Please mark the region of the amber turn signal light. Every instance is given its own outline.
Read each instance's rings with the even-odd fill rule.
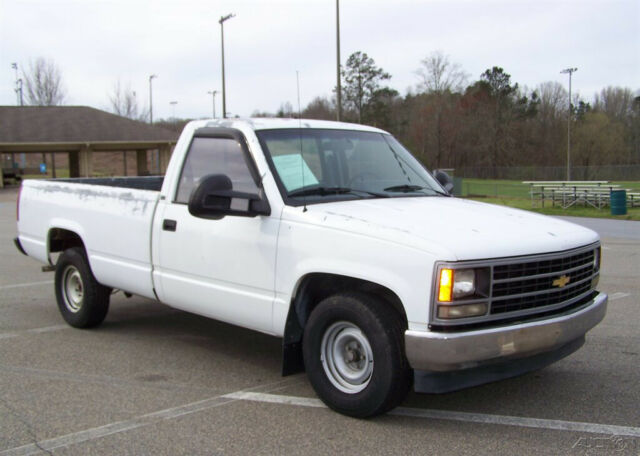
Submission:
[[[440,270],[439,285],[438,300],[441,302],[451,302],[452,298],[453,272],[453,270],[444,268]]]

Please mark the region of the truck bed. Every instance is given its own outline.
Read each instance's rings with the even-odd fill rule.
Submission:
[[[18,231],[21,244],[27,253],[45,263],[52,262],[47,252],[52,230],[67,230],[80,236],[85,247],[92,270],[97,280],[104,285],[154,299],[153,285],[151,275],[151,243],[153,216],[160,195],[159,191],[163,181],[163,177],[126,177],[120,178],[57,179],[49,180],[25,180],[22,185],[20,200],[20,218],[18,222]]]

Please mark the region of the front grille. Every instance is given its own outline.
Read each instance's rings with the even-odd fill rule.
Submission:
[[[436,270],[436,278],[440,269],[447,267],[457,269],[473,268],[477,270],[476,281],[476,295],[444,305],[458,305],[486,303],[488,307],[487,313],[483,316],[446,320],[437,317],[436,308],[444,303],[435,303],[430,328],[447,328],[454,331],[471,326],[476,327],[488,327],[510,321],[525,321],[568,311],[576,306],[593,298],[595,285],[599,272],[599,262],[600,248],[598,243],[588,246],[563,252],[481,261],[473,261],[457,263],[441,263]]]
[[[595,249],[580,253],[551,259],[494,266],[493,270],[491,314],[497,314],[549,306],[561,303],[582,295],[592,289],[592,280],[594,273],[594,261]],[[569,280],[566,284],[557,282],[562,278]]]

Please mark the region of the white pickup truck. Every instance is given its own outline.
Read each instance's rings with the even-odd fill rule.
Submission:
[[[112,289],[157,300],[172,307],[283,338],[283,375],[305,370],[317,394],[331,409],[362,418],[385,412],[402,402],[412,384],[417,392],[445,392],[517,375],[545,366],[577,350],[584,342],[586,333],[606,316],[607,295],[596,291],[600,266],[600,245],[597,233],[570,223],[524,211],[450,197],[445,176],[436,180],[404,147],[385,131],[360,125],[308,120],[232,119],[194,121],[187,125],[177,144],[164,178],[24,180],[18,202],[18,250],[55,268],[55,292],[60,313],[70,325],[82,328],[99,325],[106,316]]]

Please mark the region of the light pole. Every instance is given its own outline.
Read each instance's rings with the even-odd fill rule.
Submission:
[[[212,103],[212,112],[214,120],[215,118],[215,97],[218,92],[217,90],[212,90],[214,91],[208,91],[208,94],[212,95],[213,102]]]
[[[339,11],[339,0],[336,0],[336,30],[337,62],[337,88],[336,92],[337,108],[337,121],[341,121],[341,113],[342,109],[341,104],[341,85],[340,62],[340,34]]]
[[[152,98],[152,80],[157,77],[157,75],[153,74],[149,76],[149,104],[150,124],[153,124],[153,117]]]
[[[20,106],[24,106],[23,97],[23,81],[21,78],[16,81],[17,85],[16,91],[18,95],[19,104]]]
[[[22,79],[18,77],[18,66],[15,62],[11,64],[12,67],[15,71],[15,78],[16,78],[15,82],[16,86],[15,90],[17,98],[17,104],[21,106],[25,105],[24,104],[23,99],[23,81]]]
[[[569,74],[569,94],[568,117],[568,132],[567,155],[567,181],[571,181],[570,162],[571,135],[571,119],[572,115],[571,102],[572,73],[578,70],[577,68],[566,68],[559,73],[564,74]]]
[[[221,52],[222,62],[222,119],[226,118],[226,99],[225,76],[225,71],[224,48],[224,25],[223,27],[224,22],[231,18],[235,16],[234,14],[229,14],[220,18],[219,23],[221,27],[221,46],[222,54]]]

